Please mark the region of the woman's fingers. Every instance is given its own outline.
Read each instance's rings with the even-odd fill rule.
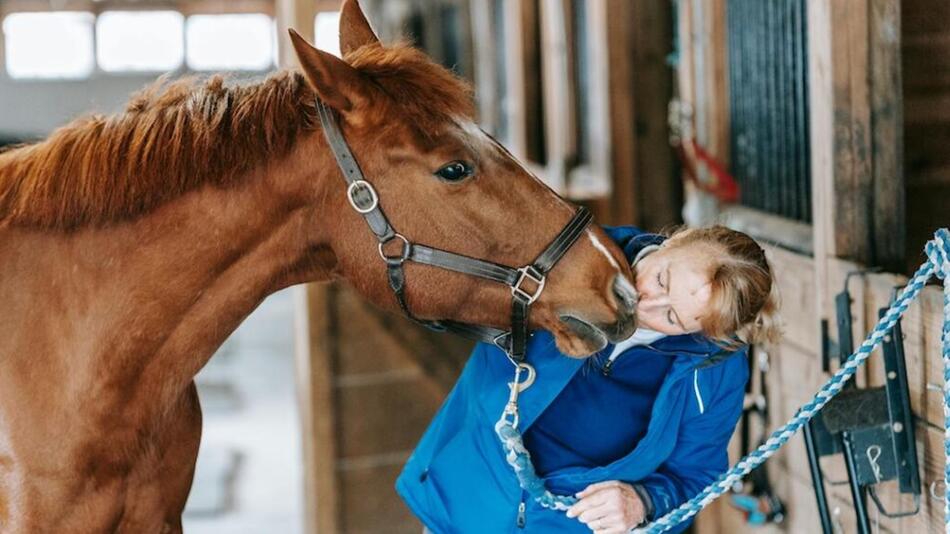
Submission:
[[[621,482],[614,480],[606,481],[593,484],[590,485],[582,491],[575,495],[579,498],[583,498],[601,489],[618,486]]]
[[[580,521],[588,525],[592,522],[598,520],[602,520],[607,517],[615,515],[617,511],[615,507],[611,506],[605,501],[581,513],[578,517]]]
[[[614,531],[621,532],[625,531],[623,523],[623,518],[618,514],[611,514],[597,519],[595,519],[585,524],[594,532],[598,533],[607,531],[608,532]]]
[[[580,498],[578,502],[568,510],[567,515],[580,521],[588,526],[594,533],[619,532],[625,532],[643,520],[643,506],[638,495],[629,484],[616,481],[609,481],[589,486],[583,491],[578,494]]]
[[[596,492],[589,494],[586,496],[579,499],[567,512],[567,517],[572,518],[577,517],[590,510],[603,504],[605,499],[604,496],[600,495]]]

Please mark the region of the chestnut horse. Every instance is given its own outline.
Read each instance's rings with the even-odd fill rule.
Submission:
[[[346,0],[341,17],[341,60],[294,38],[303,73],[285,72],[253,85],[229,86],[220,80],[161,83],[134,97],[123,114],[80,119],[54,132],[46,141],[0,153],[0,531],[6,533],[181,532],[181,514],[191,486],[200,437],[201,415],[193,379],[221,343],[267,295],[295,283],[345,279],[372,303],[397,311],[373,234],[347,201],[345,184],[319,127],[314,100],[317,96],[337,111],[344,134],[394,226],[413,241],[512,266],[527,265],[571,219],[574,209],[532,176],[473,122],[473,106],[467,86],[413,48],[380,45],[355,1]],[[579,357],[601,348],[607,338],[630,335],[629,309],[614,292],[630,286],[623,256],[598,228],[591,227],[550,273],[546,290],[533,308],[531,327],[552,330],[562,351]],[[410,263],[406,268],[408,303],[416,316],[508,327],[511,295],[505,286],[430,267]]]

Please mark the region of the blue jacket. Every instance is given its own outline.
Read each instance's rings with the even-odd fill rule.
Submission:
[[[560,512],[542,508],[525,495],[506,460],[493,428],[508,399],[508,385],[513,369],[503,352],[491,345],[479,344],[474,350],[459,379],[409,459],[396,484],[397,491],[422,523],[438,534],[461,533],[499,533],[526,534],[560,532],[590,534],[588,527]],[[662,352],[675,360],[657,395],[645,437],[623,458],[596,468],[566,468],[550,474],[544,481],[549,490],[561,494],[573,494],[598,481],[619,480],[640,484],[651,496],[657,518],[688,500],[728,468],[727,446],[741,412],[748,367],[744,349],[729,354],[702,336],[684,335],[663,338],[648,346],[634,347],[628,350]],[[584,365],[584,361],[559,354],[548,332],[536,332],[529,343],[526,358],[537,370],[537,381],[519,397],[520,427],[524,432]],[[645,245],[657,241],[657,237],[629,227],[607,228],[608,234],[622,247],[630,259]]]

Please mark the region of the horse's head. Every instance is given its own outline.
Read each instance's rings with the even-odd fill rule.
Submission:
[[[342,130],[363,172],[378,192],[380,205],[393,227],[410,241],[514,267],[530,264],[572,218],[576,208],[563,200],[525,169],[515,158],[476,125],[470,91],[465,84],[417,50],[404,46],[382,47],[355,0],[344,1],[340,24],[342,60],[312,47],[293,32],[291,36],[304,72],[318,97],[337,113]],[[636,298],[625,257],[599,228],[590,226],[549,274],[544,291],[532,308],[530,325],[553,331],[559,348],[568,355],[585,356],[633,333]],[[408,306],[416,317],[453,320],[507,328],[510,324],[512,294],[506,286],[430,266],[407,263],[405,269]],[[331,244],[339,274],[370,299],[392,309],[398,309],[387,282],[386,266],[377,252],[377,242],[360,215],[350,208],[343,180],[334,167],[329,202],[334,220],[320,223],[335,225]]]

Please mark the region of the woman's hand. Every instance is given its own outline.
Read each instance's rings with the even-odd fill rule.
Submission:
[[[619,534],[627,532],[641,523],[646,515],[644,505],[639,496],[632,486],[626,483],[618,481],[608,481],[590,485],[584,490],[577,494],[579,501],[567,511],[567,517],[576,518],[587,526],[596,534]]]

